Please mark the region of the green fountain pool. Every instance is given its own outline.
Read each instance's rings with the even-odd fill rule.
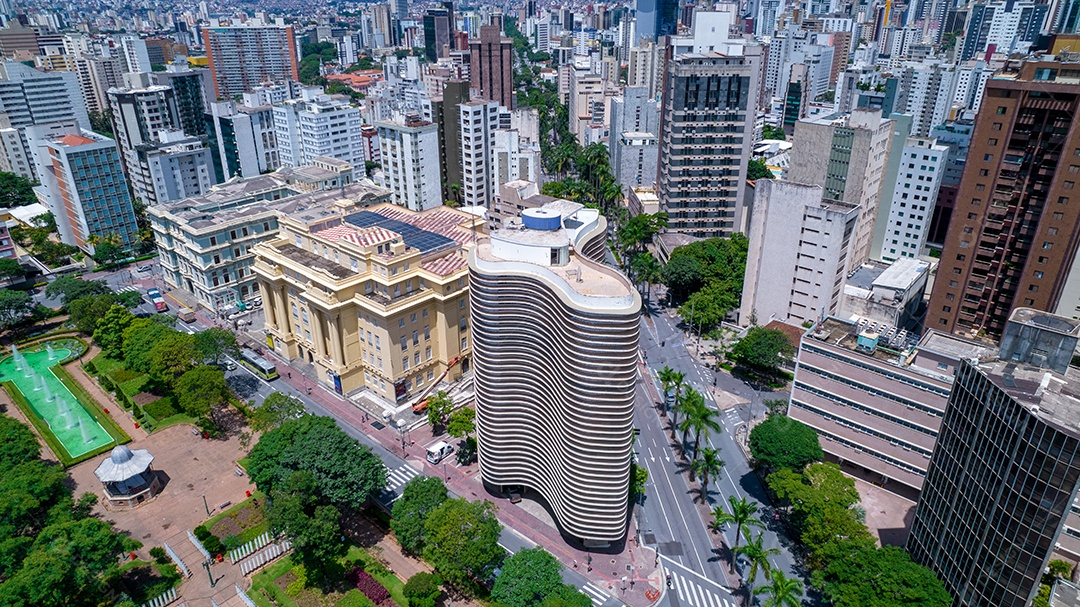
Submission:
[[[43,346],[39,351],[18,352],[0,361],[0,381],[13,381],[33,410],[46,424],[67,451],[69,457],[74,458],[114,442],[109,434],[52,371],[51,367],[68,357],[72,353],[65,349],[47,349]]]

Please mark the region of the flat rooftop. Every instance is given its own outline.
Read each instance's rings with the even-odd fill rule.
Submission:
[[[973,359],[984,360],[996,358],[998,350],[995,345],[978,342],[963,338],[953,334],[941,332],[930,328],[923,336],[916,347],[921,350],[925,350],[958,360],[963,359]]]
[[[980,368],[994,384],[1034,412],[1039,418],[1058,426],[1075,435],[1080,435],[1080,381],[1076,378],[1080,372],[1071,366],[1065,376],[1045,369],[1004,360],[997,360],[992,362],[979,364]]]
[[[564,282],[569,289],[581,295],[602,298],[632,298],[635,292],[628,280],[615,270],[586,260],[576,253],[570,254],[569,263],[563,266],[543,266],[523,262],[506,260],[492,255],[490,238],[484,238],[479,240],[475,250],[477,258],[489,262],[502,262],[513,263],[519,267],[535,266],[538,275],[542,275],[544,270],[549,271]],[[521,232],[529,232],[550,237],[557,237],[561,234],[563,244],[568,240],[564,230],[552,231],[524,230]]]
[[[829,343],[885,362],[896,363],[908,352],[909,348],[907,343],[895,348],[890,346],[890,339],[886,337],[886,333],[878,331],[870,331],[879,333],[878,346],[871,352],[857,346],[860,329],[858,324],[833,317],[827,317],[824,321],[808,331],[806,336],[815,340]],[[867,325],[868,331],[872,325]],[[899,330],[894,334],[899,336]]]
[[[919,278],[929,271],[930,263],[913,258],[901,257],[888,266],[873,282],[873,286],[892,289],[898,291],[906,291],[912,287]]]

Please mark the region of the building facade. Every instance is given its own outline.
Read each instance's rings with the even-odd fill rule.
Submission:
[[[207,27],[202,30],[204,47],[206,51],[214,85],[214,96],[216,100],[228,100],[262,83],[270,81],[299,81],[299,61],[296,41],[292,26],[276,25],[266,25],[256,19],[243,26],[227,27]]]
[[[669,214],[669,229],[703,237],[726,236],[744,230],[745,178],[753,140],[754,119],[759,91],[760,46],[746,45],[741,55],[724,55],[716,52],[675,56],[669,61],[661,109],[660,150],[657,189],[663,211]]]
[[[883,228],[883,237],[879,240],[875,237],[875,245],[880,242],[872,257],[891,262],[902,257],[915,258],[922,254],[926,241],[929,225],[936,206],[940,185],[945,172],[945,164],[949,155],[949,147],[938,145],[935,140],[922,137],[910,137],[902,148],[899,170],[894,187],[890,188],[892,194]]]
[[[501,229],[480,240],[469,257],[480,467],[484,482],[495,487],[523,486],[540,494],[562,531],[590,545],[604,545],[624,540],[626,532],[640,305],[640,298],[632,284],[620,274],[596,261],[602,254],[606,222],[598,212],[567,201],[559,201],[523,212],[520,228]]]
[[[289,214],[281,218],[277,237],[257,244],[255,269],[267,312],[266,329],[272,350],[285,357],[314,365],[321,381],[342,395],[366,388],[392,404],[418,396],[444,379],[455,380],[469,366],[470,344],[468,266],[460,248],[471,244],[476,216],[447,208],[415,213],[390,205],[378,205],[362,210],[338,208],[332,215]]]
[[[107,239],[129,252],[139,239],[135,213],[115,141],[94,133],[73,128],[70,133],[45,141],[36,153],[41,162],[40,175],[43,185],[48,193],[49,207],[55,219],[61,241],[91,253],[95,251],[96,239]]]
[[[1075,536],[1062,533],[1070,518],[1076,519],[1073,511],[1080,477],[1080,401],[1077,397],[1076,369],[1069,366],[1080,330],[1076,321],[1025,308],[1016,308],[1004,328],[1000,360],[982,364],[964,360],[957,371],[906,546],[914,561],[935,571],[958,606],[989,605],[1015,607],[1030,605],[1037,593],[1044,572],[1054,553],[1076,544]],[[999,102],[989,96],[990,107]]]
[[[616,182],[625,187],[651,186],[655,184],[659,154],[659,103],[648,93],[648,88],[627,86],[621,95],[610,100],[610,136],[608,145],[611,165]]]
[[[363,123],[360,107],[352,106],[347,97],[326,95],[317,88],[303,89],[301,98],[284,101],[272,107],[276,140],[282,166],[300,167],[312,164],[316,157],[332,157],[360,167],[364,164],[362,130]]]
[[[470,75],[473,89],[479,90],[481,97],[495,101],[509,109],[515,109],[512,72],[513,66],[512,39],[503,37],[500,26],[485,25],[480,27],[479,38],[469,40],[470,60]]]
[[[928,326],[939,330],[1000,335],[1011,310],[1019,306],[1051,311],[1070,318],[1080,315],[1080,264],[1076,264],[1080,242],[1074,236],[1080,228],[1080,205],[1072,204],[1080,161],[1072,152],[1080,148],[1080,129],[1075,118],[1080,110],[1080,88],[1071,82],[1055,82],[1057,74],[1070,68],[1080,69],[1080,63],[1070,64],[1052,60],[1043,60],[1009,65],[1003,77],[989,79],[971,142],[928,313]]]
[[[403,122],[377,122],[381,151],[384,186],[393,191],[393,202],[416,212],[442,206],[441,189],[438,179],[438,125],[409,115]]]
[[[341,166],[337,160],[319,158],[313,167],[285,168],[274,173],[220,184],[201,196],[149,207],[148,212],[166,284],[195,296],[199,306],[216,313],[224,313],[238,301],[245,301],[256,295],[259,287],[252,269],[255,255],[252,248],[256,243],[276,236],[280,214],[315,212],[331,208],[340,200],[344,206],[365,206],[387,201],[390,192],[372,186],[353,182],[351,166]]]
[[[748,250],[739,323],[746,325],[755,317],[761,325],[775,319],[798,324],[838,313],[844,278],[850,269],[850,250],[858,219],[858,209],[854,204],[822,199],[822,187],[766,179],[757,181],[754,190],[754,210],[750,224]]]
[[[465,205],[489,207],[492,202],[496,191],[492,157],[495,131],[499,125],[499,104],[495,102],[476,99],[459,104],[459,115],[462,173],[461,191]]]

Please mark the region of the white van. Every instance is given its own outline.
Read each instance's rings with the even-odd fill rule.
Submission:
[[[451,454],[454,449],[451,445],[443,441],[441,441],[427,448],[427,461],[433,464],[438,464],[443,459]]]

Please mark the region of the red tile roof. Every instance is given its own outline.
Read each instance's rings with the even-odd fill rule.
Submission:
[[[77,146],[95,143],[95,141],[91,139],[79,135],[69,134],[60,138],[58,142],[68,146]]]

